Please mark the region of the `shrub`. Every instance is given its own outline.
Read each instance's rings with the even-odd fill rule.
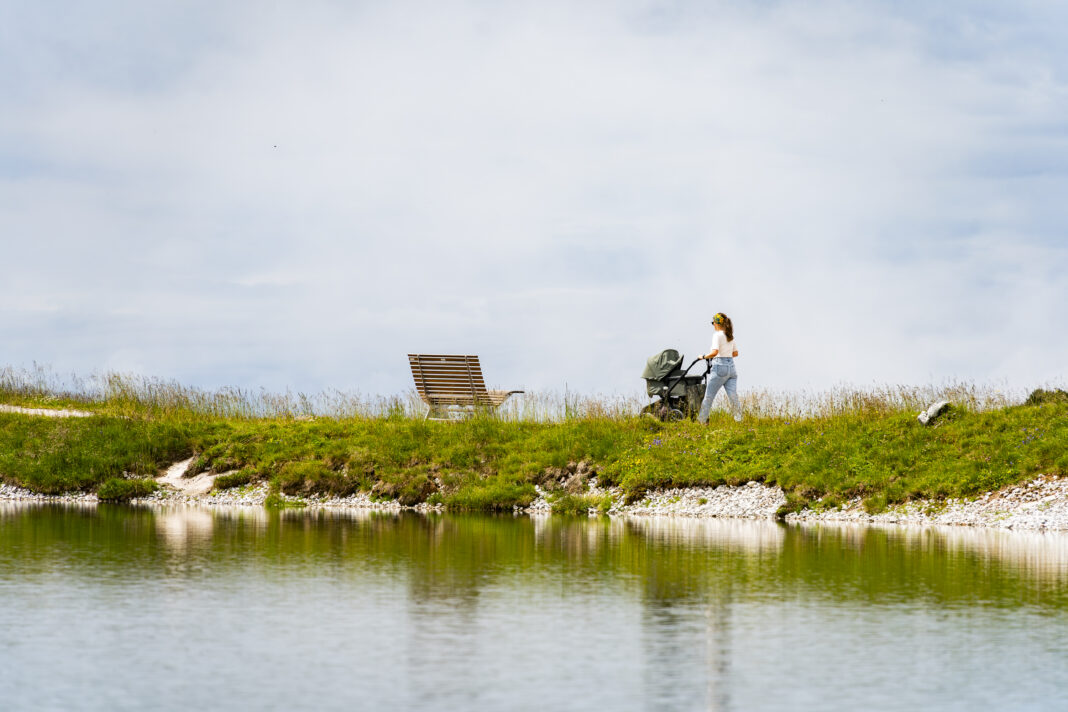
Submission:
[[[454,493],[445,497],[445,504],[449,509],[480,511],[510,511],[516,506],[527,506],[536,498],[536,492],[532,484],[511,482],[495,479],[467,484]]]
[[[257,477],[255,472],[250,469],[246,468],[235,473],[227,475],[221,475],[216,478],[214,484],[215,489],[222,490],[246,485],[253,481]]]
[[[587,515],[590,508],[596,505],[591,497],[569,493],[566,493],[554,498],[551,502],[551,511],[555,514],[571,515],[575,516],[582,515]]]
[[[887,493],[881,493],[865,498],[862,502],[863,507],[868,514],[878,514],[887,510],[889,503]]]
[[[359,489],[359,480],[334,471],[320,461],[286,462],[272,480],[272,484],[281,492],[288,495],[305,495],[319,493],[337,496],[347,496]]]
[[[413,506],[423,502],[438,491],[438,487],[424,472],[410,471],[384,477],[372,487],[372,496],[384,499],[395,499],[403,506]]]
[[[127,501],[133,498],[147,496],[158,489],[157,483],[150,479],[134,479],[112,478],[102,484],[97,491],[98,498],[102,501],[120,502]]]
[[[614,498],[610,495],[599,496],[593,495],[579,495],[568,493],[562,493],[551,500],[552,513],[579,516],[589,515],[589,509],[595,509],[602,514],[606,514],[612,505]]]
[[[1025,405],[1041,405],[1049,403],[1068,403],[1068,391],[1060,389],[1047,390],[1043,389],[1035,389],[1028,397],[1025,402]]]
[[[784,518],[788,514],[799,512],[806,508],[809,504],[809,500],[798,492],[793,491],[786,494],[786,502],[776,511],[776,517],[780,519]]]

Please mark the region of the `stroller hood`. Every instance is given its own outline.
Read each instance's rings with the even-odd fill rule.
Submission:
[[[642,374],[642,379],[657,381],[663,381],[671,373],[680,367],[684,358],[677,350],[671,349],[666,349],[648,359],[644,370]]]

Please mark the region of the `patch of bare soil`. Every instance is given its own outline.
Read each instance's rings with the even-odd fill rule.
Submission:
[[[25,415],[60,418],[75,417],[89,417],[93,415],[91,412],[65,409],[35,408],[29,408],[17,406],[0,404],[0,412],[24,414]]]
[[[174,489],[187,496],[202,496],[211,490],[217,474],[203,473],[187,478],[186,473],[194,458],[178,462],[168,468],[164,475],[155,479],[157,483]]]

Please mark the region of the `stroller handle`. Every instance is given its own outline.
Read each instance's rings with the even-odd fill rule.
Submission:
[[[693,360],[685,370],[682,375],[685,376],[694,365],[700,361],[706,361],[706,367],[705,376],[711,369],[711,365],[708,359],[706,359],[703,357],[699,357]]]
[[[693,360],[685,370],[671,381],[668,382],[667,389],[667,393],[670,393],[674,386],[685,377],[693,366],[700,361],[705,360],[706,362],[706,369],[703,376],[706,376],[711,370],[711,363],[706,359],[700,357]]]

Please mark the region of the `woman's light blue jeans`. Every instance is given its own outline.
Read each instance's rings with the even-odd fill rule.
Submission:
[[[741,421],[741,407],[737,392],[737,374],[733,358],[729,357],[717,357],[712,360],[712,369],[708,376],[706,391],[700,408],[698,419],[701,423],[707,423],[712,402],[722,386],[730,401],[736,421]]]

